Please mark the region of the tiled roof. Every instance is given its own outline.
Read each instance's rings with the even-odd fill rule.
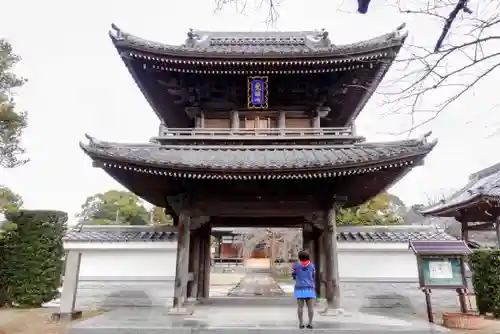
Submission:
[[[175,240],[176,234],[172,232],[150,231],[88,231],[78,231],[72,230],[67,232],[66,236],[64,237],[64,241],[77,242],[152,242],[171,241]]]
[[[405,230],[403,226],[392,227],[376,226],[365,226],[361,228],[342,227],[343,230],[339,231],[337,239],[341,242],[398,243],[406,243],[410,240],[425,241],[434,241],[457,240],[457,239],[441,231],[436,230],[432,228],[420,229],[414,229]],[[139,242],[152,241],[156,242],[176,240],[176,233],[171,231],[167,232],[161,231],[149,231],[142,229],[137,231],[116,229],[115,230],[97,227],[87,230],[69,230],[64,239],[64,240],[74,242]],[[215,230],[231,232],[238,234],[244,232],[246,229],[220,228],[216,228]]]
[[[410,240],[410,247],[416,254],[421,255],[438,255],[442,254],[451,255],[468,255],[472,252],[467,245],[464,240],[431,240],[433,241],[425,240]]]
[[[490,199],[500,200],[500,163],[499,163],[471,175],[468,182],[465,187],[456,192],[446,199],[421,211],[422,214],[427,215],[434,215],[453,216],[455,215],[454,210],[461,208],[467,205],[474,205],[477,200],[480,200],[485,198]]]
[[[262,58],[284,56],[306,57],[317,56],[329,56],[347,58],[351,56],[385,50],[392,47],[401,47],[407,35],[406,31],[403,31],[403,26],[390,33],[361,42],[343,45],[336,45],[331,42],[326,31],[272,32],[224,32],[190,31],[184,45],[172,45],[144,39],[124,32],[113,25],[110,35],[117,48],[133,49],[141,51],[174,56],[197,56],[238,57]]]
[[[407,160],[411,161],[422,157],[429,153],[435,145],[435,142],[429,143],[422,141],[413,140],[388,143],[362,143],[350,145],[324,146],[215,146],[164,146],[157,144],[123,144],[104,142],[91,139],[89,145],[81,144],[82,148],[91,158],[134,163],[153,167],[168,168],[197,168],[211,170],[222,170],[226,171],[249,170],[261,171],[262,169],[273,170],[313,168],[342,168],[357,167],[369,164],[390,164],[396,161]]]
[[[410,240],[427,240],[425,241],[434,240],[455,240],[457,239],[443,232],[435,231],[376,231],[372,232],[340,232],[337,239],[341,242],[361,242],[404,243],[408,242]]]

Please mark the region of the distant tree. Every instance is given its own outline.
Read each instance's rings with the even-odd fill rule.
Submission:
[[[5,213],[10,211],[14,211],[20,208],[23,204],[21,196],[15,193],[9,188],[5,186],[0,185],[0,214],[5,214]]]
[[[403,220],[400,214],[400,207],[405,205],[397,196],[385,192],[385,193],[380,194],[367,202],[359,206],[345,209],[341,209],[337,217],[337,225],[386,225],[401,224]]]
[[[150,224],[155,225],[165,225],[169,226],[173,225],[173,218],[169,215],[165,214],[165,213],[164,209],[160,207],[155,206],[151,209],[150,214]]]
[[[83,224],[113,224],[136,225],[147,225],[149,220],[149,214],[140,198],[134,194],[127,191],[111,190],[104,193],[99,193],[88,198],[82,206],[82,211],[77,215]]]
[[[25,112],[20,112],[16,108],[13,91],[14,89],[22,86],[26,81],[12,73],[11,71],[15,64],[20,61],[20,57],[13,53],[12,46],[6,41],[0,38],[0,167],[11,168],[19,166],[29,161],[21,157],[25,151],[20,144],[20,138],[23,130],[27,125],[27,116]]]
[[[420,204],[413,204],[407,211],[404,216],[405,225],[406,224],[412,225],[413,224],[426,225],[426,218],[420,213],[421,211],[424,207],[424,205]]]

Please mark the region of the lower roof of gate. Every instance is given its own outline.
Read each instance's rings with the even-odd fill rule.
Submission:
[[[90,137],[88,144],[80,144],[85,153],[94,160],[112,166],[157,174],[177,172],[178,173],[206,172],[239,173],[256,173],[271,172],[278,173],[309,172],[329,170],[335,170],[339,171],[354,168],[387,167],[397,164],[413,164],[422,160],[435,146],[436,142],[428,142],[424,139],[420,140],[410,140],[380,143],[372,143],[366,142],[347,145],[282,145],[238,146],[220,145],[216,146],[170,145],[164,145],[152,143],[142,144],[124,144],[100,141]]]

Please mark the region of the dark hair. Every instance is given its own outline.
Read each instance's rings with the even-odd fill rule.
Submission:
[[[307,251],[303,250],[298,253],[298,257],[299,261],[308,261],[310,258],[309,253]]]

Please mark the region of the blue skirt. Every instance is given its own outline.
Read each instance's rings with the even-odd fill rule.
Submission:
[[[294,293],[294,297],[298,299],[315,299],[316,297],[316,293],[314,288],[298,288],[300,289],[295,288]]]

